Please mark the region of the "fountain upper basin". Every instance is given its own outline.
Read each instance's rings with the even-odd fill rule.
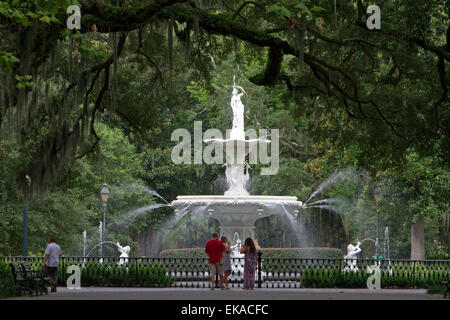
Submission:
[[[244,213],[264,215],[270,214],[275,207],[283,206],[290,211],[289,209],[301,208],[304,204],[294,196],[273,196],[251,195],[201,195],[197,196],[178,196],[176,200],[172,201],[171,205],[177,210],[182,209],[188,206],[191,208],[202,207],[205,211],[214,212],[214,215],[221,213],[226,213],[231,214],[235,213],[244,214]]]

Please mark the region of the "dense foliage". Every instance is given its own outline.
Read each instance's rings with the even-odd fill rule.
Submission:
[[[87,287],[92,286],[101,287],[118,286],[139,287],[165,287],[173,285],[173,278],[167,274],[166,268],[157,264],[153,265],[149,264],[148,265],[142,264],[133,266],[126,264],[119,266],[116,261],[109,263],[99,264],[98,261],[90,261],[84,264],[71,261],[70,265],[75,265],[80,267],[81,273],[81,287]],[[0,297],[10,297],[19,294],[16,287],[10,265],[6,260],[0,263]],[[66,272],[69,264],[62,263],[58,271],[58,286],[67,286],[67,280],[71,274]],[[32,268],[42,273],[41,265],[42,259],[34,261],[39,264],[33,264]]]
[[[89,262],[84,265],[80,264],[81,270],[81,287],[96,286],[125,286],[130,287],[134,286],[143,287],[163,287],[172,286],[173,280],[166,272],[165,266],[151,265],[147,265],[143,264],[139,265],[130,265],[126,264],[119,266],[116,262],[100,264],[96,261],[94,262]],[[67,274],[67,265],[63,265],[59,270],[59,274],[58,281],[59,285],[65,286],[68,278],[71,274]]]
[[[381,241],[387,244],[383,231],[389,227],[390,258],[409,258],[411,254],[411,227],[425,230],[424,242],[426,258],[448,258],[450,249],[449,178],[448,162],[450,113],[448,94],[450,49],[448,1],[378,0],[382,14],[380,31],[366,28],[368,0],[340,1],[314,1],[266,0],[262,1],[158,0],[77,0],[6,0],[0,2],[0,255],[19,255],[22,247],[22,212],[25,204],[29,209],[29,252],[39,254],[43,253],[49,234],[55,235],[65,254],[81,255],[83,251],[82,231],[88,232],[88,250],[98,242],[98,227],[103,211],[98,193],[105,182],[110,186],[111,196],[107,209],[107,239],[132,246],[132,255],[157,255],[162,248],[201,246],[218,225],[207,218],[183,222],[168,234],[160,230],[172,215],[170,207],[136,213],[135,209],[162,201],[144,186],[156,189],[168,202],[181,194],[222,194],[225,188],[223,167],[216,165],[175,165],[170,159],[173,129],[184,128],[193,133],[194,121],[202,121],[203,129],[216,128],[224,131],[231,126],[229,102],[233,75],[247,93],[244,97],[246,128],[280,128],[280,166],[277,176],[259,176],[262,165],[252,165],[251,194],[293,195],[304,201],[330,177],[331,181],[310,202],[328,198],[339,199],[332,210],[326,207],[306,209],[297,217],[304,229],[301,236],[296,235],[284,218],[278,216],[259,221],[257,237],[263,247],[332,247],[345,249],[348,243],[375,237],[376,211],[380,211]],[[81,30],[68,30],[66,9],[71,3],[81,6]],[[363,256],[368,257],[374,253],[373,243],[366,241],[363,245]],[[381,200],[377,203],[374,198],[374,189],[380,190]],[[116,249],[109,245],[108,254],[117,255]],[[338,172],[348,172],[339,179],[332,179]]]
[[[380,272],[380,282],[381,288],[400,288],[404,289],[411,288],[434,288],[441,285],[446,276],[446,270],[442,270],[425,266],[416,268],[417,270],[410,268],[399,267],[392,264],[392,274],[387,269]],[[302,275],[302,286],[306,287],[321,288],[367,288],[367,281],[371,275],[366,272],[345,272],[339,268],[312,268],[305,271]],[[437,293],[433,291],[429,293]]]
[[[16,295],[16,293],[13,275],[10,265],[6,263],[1,262],[0,265],[0,298],[8,297]]]

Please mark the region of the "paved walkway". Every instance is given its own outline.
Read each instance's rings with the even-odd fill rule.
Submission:
[[[49,295],[35,296],[33,297],[25,296],[13,299],[16,300],[26,299],[41,300],[425,300],[443,299],[442,295],[431,295],[426,293],[426,290],[396,289],[382,289],[378,290],[360,289],[310,289],[306,288],[298,289],[256,289],[252,291],[243,290],[239,288],[234,288],[230,290],[191,289],[185,288],[110,288],[87,287],[76,290],[70,290],[64,287],[59,287],[57,293],[49,293]]]

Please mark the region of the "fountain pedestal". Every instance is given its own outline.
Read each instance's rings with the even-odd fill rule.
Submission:
[[[245,239],[249,237],[250,237],[255,240],[255,235],[256,235],[254,226],[249,226],[245,227],[234,225],[233,226],[229,225],[223,225],[222,222],[218,222],[220,223],[220,235],[222,236],[226,236],[229,240],[232,235],[236,233],[244,237],[242,238]]]

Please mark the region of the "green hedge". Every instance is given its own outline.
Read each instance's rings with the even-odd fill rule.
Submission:
[[[262,254],[262,258],[280,259],[284,258],[291,259],[308,259],[312,258],[317,259],[322,259],[326,258],[335,259],[343,258],[342,250],[335,248],[261,248]],[[175,249],[165,250],[160,252],[160,257],[165,258],[208,258],[203,248],[188,248],[184,249]]]
[[[76,265],[80,267],[81,275],[81,287],[94,286],[108,286],[149,287],[157,286],[158,287],[164,287],[171,286],[174,281],[168,273],[168,269],[162,265],[157,263],[148,264],[140,263],[131,263],[118,266],[117,260],[100,264],[96,261],[90,261],[84,264],[81,260],[72,260],[62,260],[58,269],[58,285],[62,286],[66,286],[66,281],[72,275],[67,272],[67,268],[71,265]],[[0,297],[4,297],[14,295],[14,285],[13,276],[9,265],[9,261],[0,262]],[[30,259],[31,269],[35,271],[42,271],[42,258]]]
[[[207,254],[204,252],[204,248],[187,248],[183,249],[174,249],[164,250],[160,252],[160,257],[163,258],[208,258]]]
[[[0,263],[0,298],[15,296],[16,294],[13,275],[11,269],[10,265],[6,263]]]
[[[396,266],[394,263],[391,274],[385,269],[381,271],[380,284],[382,288],[431,288],[439,285],[444,280],[448,270],[425,267],[420,267],[413,270],[402,266]],[[303,287],[318,288],[367,288],[367,280],[371,275],[364,270],[357,272],[345,272],[340,268],[330,267],[321,269],[311,268],[307,269],[302,272],[301,283]]]
[[[325,248],[315,247],[313,248],[262,248],[262,258],[280,259],[284,258],[291,259],[336,259],[343,258],[342,250],[335,248]]]
[[[81,271],[81,287],[94,286],[104,286],[151,287],[155,286],[160,287],[167,287],[172,285],[174,281],[167,273],[165,267],[155,264],[125,264],[119,267],[116,262],[100,264],[97,262],[89,262],[84,265],[79,264]],[[67,267],[72,263],[65,263],[60,266],[58,280],[59,285],[65,286],[68,278],[71,274],[67,273]]]

